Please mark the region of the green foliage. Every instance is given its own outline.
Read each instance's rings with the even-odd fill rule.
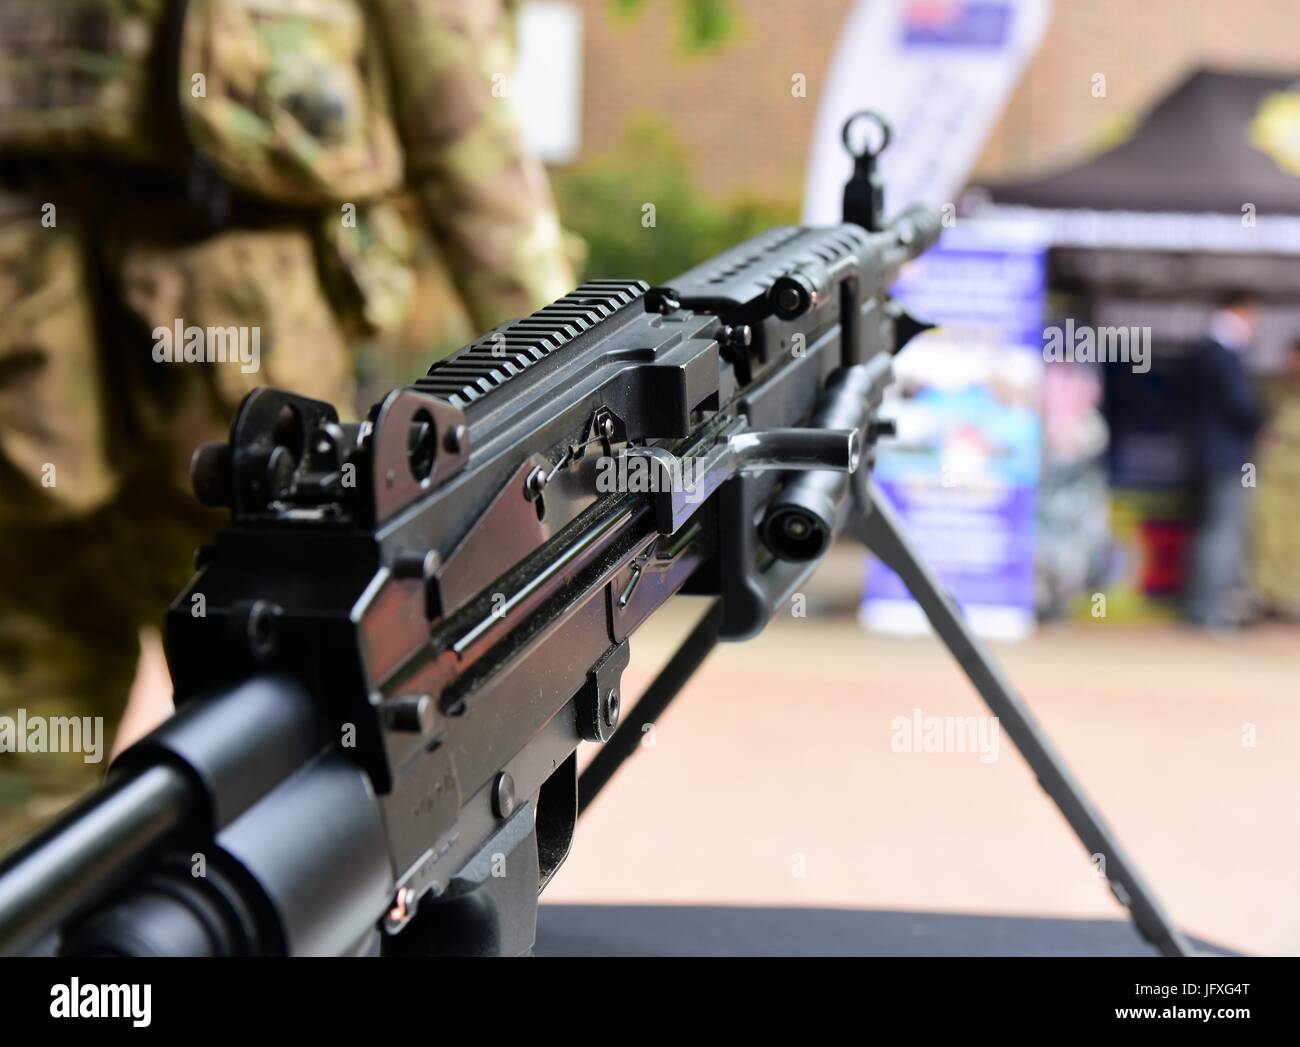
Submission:
[[[740,17],[732,0],[671,0],[674,8],[674,19],[678,45],[688,54],[702,54],[719,49],[734,37],[740,24]],[[649,0],[611,0],[615,13],[625,18],[633,18],[641,15],[652,7]],[[653,7],[658,10],[665,0],[656,0]]]
[[[720,200],[703,197],[690,176],[687,155],[666,124],[643,120],[630,126],[623,145],[616,151],[554,176],[563,223],[586,240],[589,254],[585,272],[592,277],[637,278],[659,283],[770,227],[798,222],[798,208],[794,203],[766,200],[746,195]],[[647,227],[647,205],[653,205],[653,226]]]

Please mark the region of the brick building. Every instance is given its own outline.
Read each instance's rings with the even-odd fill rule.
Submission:
[[[586,156],[616,146],[628,121],[653,113],[673,124],[693,161],[700,184],[711,192],[751,191],[779,199],[798,200],[819,96],[841,25],[855,0],[735,0],[742,20],[737,36],[719,50],[700,56],[685,55],[676,44],[668,0],[650,0],[634,19],[616,16],[610,0],[576,0],[584,15],[583,152]],[[975,177],[998,179],[1028,176],[1074,160],[1115,140],[1131,121],[1195,65],[1300,74],[1300,0],[1056,0],[1047,34],[980,158]],[[800,72],[807,78],[807,97],[791,97],[791,77]],[[1106,97],[1094,97],[1092,87],[1097,72],[1106,76]]]

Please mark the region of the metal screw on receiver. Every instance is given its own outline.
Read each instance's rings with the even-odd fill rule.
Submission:
[[[512,777],[509,773],[503,771],[497,776],[493,789],[493,807],[495,815],[499,818],[506,819],[514,812],[516,804],[515,785]]]
[[[248,651],[255,661],[265,663],[275,654],[277,643],[275,628],[276,620],[282,612],[278,605],[264,600],[258,600],[247,606],[244,624],[244,633]]]
[[[529,500],[534,500],[541,495],[548,484],[550,477],[544,469],[536,467],[527,475],[525,482],[525,493]]]
[[[427,579],[433,576],[440,566],[440,557],[436,550],[403,550],[393,559],[392,572],[395,577],[405,579]]]
[[[384,703],[382,707],[386,723],[392,730],[423,735],[428,734],[434,726],[436,706],[431,696],[427,694],[399,696]]]
[[[463,449],[467,432],[467,427],[463,425],[457,425],[449,428],[445,433],[443,440],[444,447],[447,452],[453,454],[459,454]]]
[[[747,324],[741,324],[736,326],[724,325],[718,338],[726,347],[737,350],[751,347],[753,340],[753,332],[751,326]]]
[[[390,934],[399,932],[414,916],[416,900],[414,892],[410,887],[404,885],[395,892],[392,904],[384,919],[385,928]]]

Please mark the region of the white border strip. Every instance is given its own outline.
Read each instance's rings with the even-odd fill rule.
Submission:
[[[1242,254],[1300,254],[1300,217],[1285,215],[1258,216],[1251,226],[1243,225],[1243,215],[1200,213],[1037,209],[1033,207],[990,204],[979,209],[970,217],[984,225],[995,226],[1005,223],[1014,228],[1028,222],[1044,229],[1052,246],[1167,251],[1191,251]]]

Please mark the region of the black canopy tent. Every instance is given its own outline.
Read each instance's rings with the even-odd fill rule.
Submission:
[[[1130,521],[1131,560],[1142,564],[1133,587],[1147,597],[1172,597],[1181,587],[1189,514],[1188,408],[1183,390],[1183,369],[1189,344],[1205,332],[1216,295],[1228,289],[1249,288],[1264,302],[1261,331],[1251,363],[1262,372],[1280,365],[1300,334],[1300,76],[1196,70],[1151,107],[1121,144],[1062,171],[971,190],[962,213],[985,224],[1033,224],[1049,246],[1049,283],[1058,322],[1070,316],[1077,324],[1150,329],[1151,370],[1140,374],[1120,364],[1104,367],[1105,413],[1111,432],[1107,469],[1122,517]]]
[[[1240,217],[1243,204],[1252,203],[1260,215],[1300,215],[1300,94],[1295,93],[1298,77],[1196,70],[1165,96],[1141,119],[1131,136],[1120,145],[1081,164],[1047,176],[989,188],[995,202],[1045,209],[1077,209],[1230,214]],[[1295,113],[1288,140],[1286,109],[1293,105]]]
[[[1138,121],[1130,137],[1115,147],[1070,168],[1027,180],[988,185],[970,192],[963,211],[983,221],[1031,222],[1041,228],[1052,247],[1053,284],[1059,288],[1085,291],[1112,288],[1147,296],[1198,295],[1205,301],[1227,286],[1246,286],[1283,303],[1300,300],[1300,75],[1269,75],[1199,70],[1187,76]],[[1276,359],[1279,333],[1270,323],[1263,360]],[[1300,317],[1285,323],[1288,335],[1300,328]]]

